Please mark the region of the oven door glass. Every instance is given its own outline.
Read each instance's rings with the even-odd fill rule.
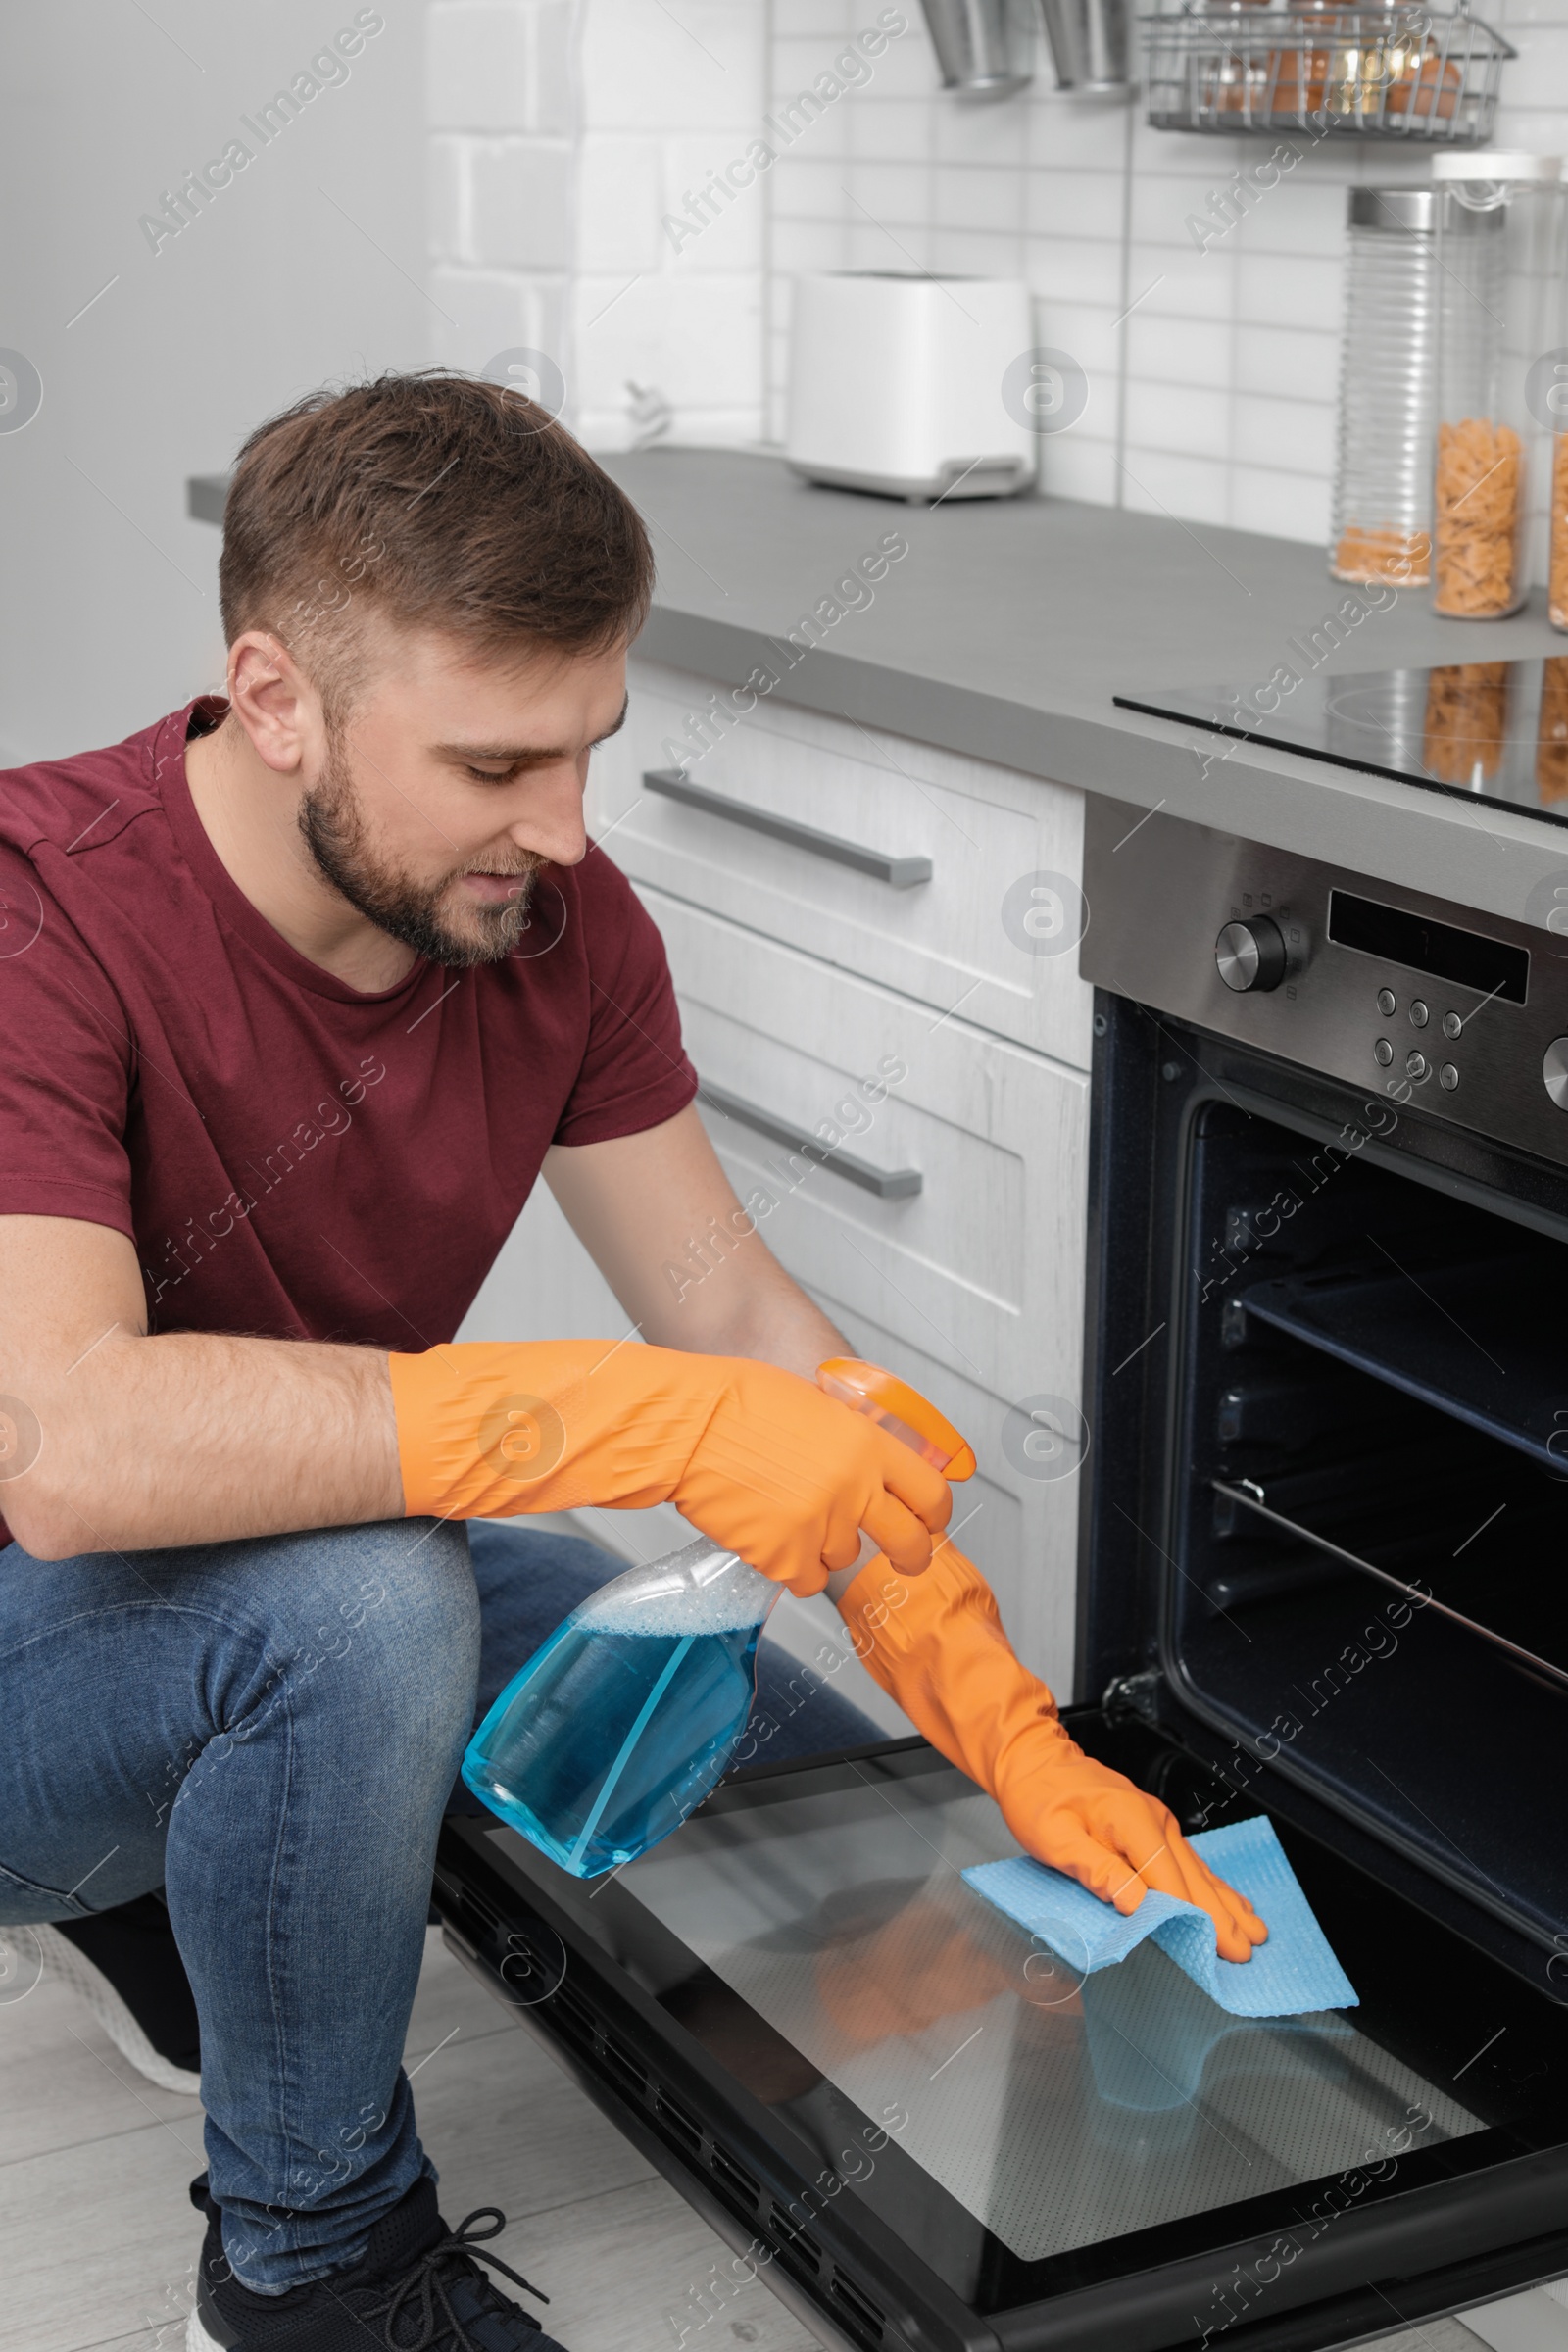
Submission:
[[[1362,2031],[1355,2011],[1257,2022],[1228,2015],[1149,1941],[1122,1963],[1085,1978],[977,1896],[959,1876],[965,1867],[1018,1852],[994,1805],[946,1771],[900,1783],[864,1782],[704,1819],[625,1873],[626,1888],[860,2113],[894,2131],[903,2151],[1022,2262],[1035,2263],[1266,2192],[1289,2188],[1413,2146],[1413,2122],[1428,2145],[1481,2130],[1472,2111]]]
[[[817,2183],[795,2216],[854,2235],[869,2214],[903,2246],[908,2276],[931,2274],[975,2312],[1001,2312],[1182,2262],[1273,2230],[1307,2254],[1344,2212],[1458,2184],[1505,2160],[1557,2144],[1568,2074],[1568,2016],[1327,1845],[1274,1817],[1293,1866],[1360,1998],[1355,2009],[1268,2021],[1240,2020],[1217,2007],[1152,1944],[1085,1979],[965,1886],[963,1869],[1018,1851],[994,1804],[920,1744],[731,1782],[667,1842],[608,1880],[585,1886],[557,1871],[507,1828],[449,1824],[443,1868],[462,1880],[461,1835],[563,1939],[568,2003],[602,1981],[641,1998],[643,2067],[697,2050],[704,2063],[679,2091],[721,2149],[737,2110],[795,2178]],[[1090,1711],[1073,1728],[1091,1749],[1154,1788],[1190,1824],[1217,1802],[1228,1820],[1255,1812],[1186,1752],[1137,1723],[1111,1728]],[[626,2079],[627,2053],[595,2045],[595,2066],[616,2087]],[[547,1998],[532,2022],[585,2041],[587,2006],[559,2029]],[[1422,2269],[1451,2258],[1436,2213]]]

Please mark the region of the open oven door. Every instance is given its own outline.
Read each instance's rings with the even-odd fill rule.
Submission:
[[[732,1780],[663,1846],[603,1882],[572,1881],[502,1824],[452,1815],[442,1838],[436,1893],[450,1940],[736,2251],[736,2282],[760,2270],[823,2343],[860,2347],[1095,2347],[1127,2352],[1210,2342],[1302,2348],[1378,2336],[1568,2271],[1568,2010],[1423,1906],[1266,1765],[1239,1791],[1177,1738],[1079,1709],[1077,1737],[1161,1794],[1191,1825],[1268,1811],[1362,2006],[1263,2023],[1226,2016],[1151,1943],[1086,1981],[968,1890],[959,1871],[1016,1849],[994,1805],[921,1742]],[[669,2317],[676,2345],[701,2344],[718,2295]]]
[[[736,2282],[761,2273],[821,2341],[836,2347],[1088,2347],[1142,2352],[1213,2340],[1280,2348],[1353,2343],[1568,2271],[1568,2010],[1390,1882],[1374,1854],[1348,1852],[1334,1817],[1263,1764],[1241,1792],[1176,1736],[1085,1708],[1071,1718],[1081,1740],[1159,1792],[1190,1825],[1270,1811],[1300,1882],[1360,1997],[1353,2010],[1260,2023],[1228,2016],[1150,1943],[1087,1981],[969,1890],[962,1869],[1017,1850],[992,1802],[921,1742],[736,1777],[662,1846],[605,1881],[573,1881],[498,1822],[449,1817],[435,1888],[449,1940],[734,2248]],[[678,2352],[721,2315],[718,2292],[667,2317]]]

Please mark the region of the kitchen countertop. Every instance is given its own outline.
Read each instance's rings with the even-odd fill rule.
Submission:
[[[1230,677],[1258,685],[1351,592],[1330,578],[1319,547],[1051,498],[954,501],[928,508],[804,484],[767,454],[666,448],[602,460],[650,521],[660,580],[639,651],[655,661],[737,685],[760,663],[779,669],[778,641],[889,533],[903,534],[909,552],[779,680],[777,699],[1247,836],[1518,920],[1536,884],[1568,873],[1568,828],[1113,708],[1112,694]],[[1367,614],[1322,667],[1331,673],[1568,653],[1568,639],[1549,627],[1539,591],[1529,611],[1501,623],[1440,621],[1421,590]],[[220,519],[222,481],[191,482],[190,513]]]
[[[932,509],[805,484],[767,455],[668,448],[602,460],[651,522],[661,577],[639,651],[660,662],[738,684],[770,649],[887,532],[903,533],[910,552],[778,684],[777,699],[1189,818],[1518,919],[1542,877],[1568,873],[1568,829],[1113,708],[1112,693],[1236,677],[1258,685],[1349,591],[1329,578],[1320,547],[1050,498],[952,501]],[[1367,616],[1323,666],[1329,672],[1568,653],[1539,595],[1530,611],[1502,623],[1441,621],[1419,590]]]

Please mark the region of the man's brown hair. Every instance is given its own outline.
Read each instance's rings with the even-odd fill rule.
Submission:
[[[240,452],[226,503],[219,583],[227,643],[249,628],[266,628],[289,647],[329,704],[343,702],[361,643],[358,615],[373,610],[400,625],[431,627],[467,641],[479,654],[598,653],[633,637],[648,612],[655,567],[646,530],[629,500],[564,428],[515,390],[432,369],[312,394],[254,431]]]

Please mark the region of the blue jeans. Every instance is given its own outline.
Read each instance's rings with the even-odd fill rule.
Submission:
[[[278,2292],[356,2261],[374,2223],[431,2167],[419,2143],[401,2054],[422,1954],[437,1831],[474,1717],[562,1615],[622,1564],[580,1539],[499,1526],[464,1527],[407,1520],[247,1542],[41,1563],[13,1544],[0,1559],[0,1927],[84,1916],[163,1886],[199,2011],[209,2177],[235,2274],[256,2291]],[[758,1714],[772,1757],[856,1744],[876,1735],[841,1698],[780,1661],[761,1675]]]

